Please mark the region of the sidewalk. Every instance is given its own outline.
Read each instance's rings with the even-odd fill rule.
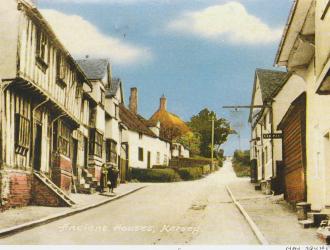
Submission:
[[[117,199],[139,190],[147,186],[145,183],[128,183],[126,184],[120,184],[114,191],[115,195],[109,193],[101,194],[97,193],[88,195],[89,194],[71,194],[70,196],[77,204],[73,207],[54,207],[32,206],[11,209],[4,212],[0,213],[0,237],[18,231],[55,220],[61,218],[72,215]]]
[[[305,245],[311,244],[315,245],[324,244],[321,240],[317,238],[316,232],[316,228],[304,229],[299,225],[296,214],[284,200],[279,196],[264,195],[259,191],[254,191],[254,185],[250,183],[249,178],[238,178],[234,181],[229,183],[228,187],[229,187],[236,199],[241,205],[254,222],[270,244],[283,245],[294,244],[298,245],[307,244]]]

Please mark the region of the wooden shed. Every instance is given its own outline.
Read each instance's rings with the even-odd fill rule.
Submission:
[[[306,200],[306,94],[304,93],[294,100],[280,123],[278,127],[283,132],[283,139],[282,146],[284,170],[284,191],[285,199],[290,202],[297,202]]]

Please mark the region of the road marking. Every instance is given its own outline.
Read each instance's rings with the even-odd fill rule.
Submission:
[[[246,220],[250,226],[253,232],[257,238],[259,242],[263,245],[269,245],[269,243],[264,236],[257,226],[247,213],[243,207],[241,205],[236,199],[232,193],[229,187],[226,184],[226,189],[232,200]]]

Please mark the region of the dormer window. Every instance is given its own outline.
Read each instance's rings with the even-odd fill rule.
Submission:
[[[37,30],[36,39],[36,62],[39,68],[44,72],[46,71],[48,67],[47,60],[48,60],[46,51],[47,45],[47,38],[45,34],[40,30]]]

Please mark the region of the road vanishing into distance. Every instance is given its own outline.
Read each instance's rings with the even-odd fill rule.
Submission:
[[[195,181],[172,183],[153,184],[141,190],[130,195],[102,206],[28,230],[0,239],[0,244],[111,244],[146,244],[150,245],[185,244],[256,244],[259,243],[246,221],[232,201],[226,190],[226,184],[237,180],[230,162],[226,161],[222,169],[200,180]]]

